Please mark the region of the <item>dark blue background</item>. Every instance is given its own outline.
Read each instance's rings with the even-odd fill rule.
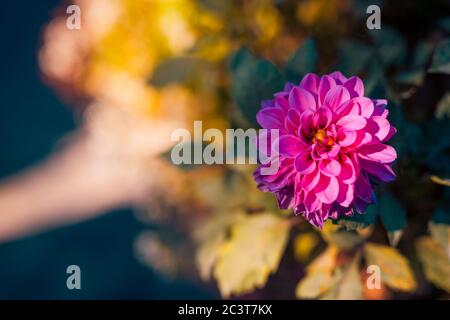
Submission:
[[[93,220],[73,226],[63,228],[10,243],[0,245],[0,299],[145,299],[208,298],[207,293],[187,283],[170,282],[160,277],[150,269],[138,263],[133,254],[133,244],[137,234],[148,227],[139,223],[134,217],[131,209],[122,209]],[[44,25],[49,21],[51,10],[61,2],[57,0],[21,1],[13,0],[0,0],[0,39],[1,43],[0,64],[0,178],[11,175],[43,159],[52,149],[55,143],[66,133],[74,129],[76,125],[72,111],[59,100],[50,89],[40,82],[37,60],[40,33]],[[72,264],[80,265],[82,273],[82,290],[67,290],[66,285],[66,267]]]

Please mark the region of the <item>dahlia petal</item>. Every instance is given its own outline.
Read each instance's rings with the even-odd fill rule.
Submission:
[[[279,154],[286,157],[293,158],[295,157],[301,152],[305,149],[305,145],[303,143],[299,138],[295,136],[290,134],[285,134],[287,135],[282,135],[279,139]]]
[[[372,100],[366,97],[358,97],[354,99],[354,101],[359,107],[360,111],[360,115],[366,118],[369,118],[373,113],[374,109],[374,105]]]
[[[319,85],[318,92],[319,107],[320,106],[324,103],[324,101],[326,96],[329,91],[336,86],[336,81],[331,77],[327,75],[326,75],[321,78]]]
[[[316,168],[316,163],[312,158],[311,160],[311,156],[309,152],[301,152],[295,159],[295,169],[301,174],[308,174],[313,172]]]
[[[329,177],[322,175],[317,186],[316,186],[314,190],[316,193],[317,197],[321,202],[329,204],[335,201],[337,197],[339,190],[339,185],[338,180],[334,177]]]
[[[341,171],[339,175],[339,181],[341,181],[346,184],[351,184],[355,182],[357,177],[358,177],[359,169],[355,164],[350,158],[351,157],[343,156],[343,160],[341,163]]]
[[[341,170],[341,166],[339,162],[337,160],[331,159],[326,159],[319,162],[319,168],[321,172],[325,175],[330,177],[334,177],[339,175]]]
[[[328,107],[333,111],[336,111],[342,104],[350,99],[350,95],[346,88],[340,85],[338,85],[328,91],[322,104]]]
[[[363,170],[368,173],[372,176],[379,181],[384,182],[390,182],[394,180],[395,180],[396,176],[394,172],[390,166],[386,164],[361,159],[360,162],[362,170]]]
[[[320,78],[318,75],[311,73],[309,73],[305,75],[305,76],[301,81],[299,86],[307,90],[312,93],[317,94],[320,80]]]
[[[343,127],[349,130],[359,130],[365,127],[366,123],[366,119],[364,117],[355,115],[348,115],[338,120],[337,125],[338,126]]]
[[[282,109],[286,111],[288,111],[290,108],[289,102],[288,101],[285,97],[281,96],[278,96],[274,98],[274,106]]]
[[[314,171],[308,174],[303,175],[302,179],[301,180],[301,186],[305,191],[309,191],[313,189],[317,184],[319,181],[321,175],[319,170],[317,169],[314,170]]]
[[[358,149],[359,155],[361,158],[382,163],[392,163],[397,157],[396,151],[393,147],[379,143],[380,144],[373,144],[365,145]]]
[[[364,95],[364,86],[362,81],[359,77],[353,76],[343,83],[344,87],[347,89],[351,96],[352,97],[360,97]]]
[[[291,121],[293,123],[298,126],[301,122],[301,114],[296,110],[291,108],[288,112],[287,116]]]
[[[306,196],[305,195],[304,203],[305,209],[309,212],[314,212],[320,209],[321,203],[321,202],[317,197],[314,192],[308,192]]]
[[[352,184],[348,184],[340,183],[339,186],[339,192],[335,202],[339,203],[342,206],[347,208],[352,204],[354,197],[354,185]]]
[[[262,109],[257,113],[256,118],[261,127],[267,129],[280,129],[284,127],[284,122],[285,114],[282,109],[276,108],[266,108]]]
[[[299,87],[294,87],[291,91],[288,98],[290,106],[292,107],[302,111],[309,109],[313,109],[313,111],[316,107],[316,103],[314,97],[311,93],[304,89]]]
[[[335,71],[328,75],[331,77],[335,80],[337,84],[341,84],[345,83],[348,79],[339,71]]]
[[[326,107],[321,107],[316,110],[316,111],[313,117],[313,125],[314,127],[323,129],[327,127],[331,123],[332,119],[333,116],[331,110]]]
[[[387,100],[383,99],[375,99],[374,101],[373,99],[374,107],[373,116],[381,116],[383,115],[387,105]]]
[[[372,203],[374,200],[374,192],[372,187],[368,179],[365,174],[360,174],[358,178],[356,179],[355,184],[355,196],[365,201],[365,202]]]
[[[380,141],[383,141],[389,134],[391,130],[391,126],[388,120],[380,116],[374,116],[367,120],[367,125],[366,130],[377,137]]]
[[[356,132],[352,130],[348,130],[345,128],[340,128],[337,133],[337,137],[339,144],[343,147],[349,146],[353,144],[356,140],[357,138],[357,134]]]

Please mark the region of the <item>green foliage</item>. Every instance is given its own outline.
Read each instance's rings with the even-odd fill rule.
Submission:
[[[434,73],[441,73],[450,74],[450,39],[447,39],[439,45],[436,49],[433,55],[432,65],[431,66],[429,70],[429,72]]]
[[[231,96],[248,122],[257,127],[256,114],[260,107],[261,101],[271,98],[275,92],[282,90],[285,82],[285,78],[274,64],[266,60],[256,58],[247,48],[242,48],[230,57],[229,66],[232,79]]]
[[[297,83],[302,79],[304,75],[310,72],[315,72],[317,67],[318,59],[318,55],[315,41],[311,38],[307,38],[288,60],[284,68],[284,72],[286,76],[287,80],[292,82]]]

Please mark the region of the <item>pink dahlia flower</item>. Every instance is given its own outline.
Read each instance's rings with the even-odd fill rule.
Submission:
[[[326,219],[352,215],[355,212],[362,214],[368,205],[375,202],[373,183],[390,182],[396,178],[391,166],[397,156],[394,148],[384,143],[397,132],[387,119],[387,100],[373,100],[364,96],[364,85],[360,78],[354,76],[346,79],[339,71],[321,77],[311,73],[306,75],[299,85],[287,84],[282,92],[274,93],[274,99],[262,102],[262,108],[256,116],[259,124],[266,129],[279,129],[278,147],[279,155],[272,151],[271,160],[279,162],[278,172],[265,176],[261,172],[262,164],[254,173],[255,180],[262,191],[275,193],[281,209],[292,208],[296,214],[303,215],[309,222],[318,227],[322,227]]]

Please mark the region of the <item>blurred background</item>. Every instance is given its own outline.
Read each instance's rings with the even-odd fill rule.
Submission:
[[[104,216],[82,223],[25,237],[15,241],[5,241],[0,246],[0,299],[165,299],[188,298],[211,298],[215,295],[188,281],[166,279],[136,259],[134,244],[139,233],[149,226],[137,221],[131,208],[125,205],[120,208],[101,212]],[[55,149],[55,145],[66,135],[76,130],[78,123],[76,114],[43,82],[37,56],[43,29],[52,17],[55,8],[62,3],[58,0],[33,1],[25,3],[18,1],[9,0],[0,2],[0,31],[4,49],[0,54],[1,85],[0,90],[0,178],[12,176],[42,161]],[[82,290],[68,290],[66,286],[66,268],[73,263],[79,265],[82,271]]]
[[[448,261],[450,210],[450,129],[449,58],[450,8],[447,0],[425,1],[277,0],[45,0],[31,2],[7,0],[0,1],[0,30],[3,49],[0,54],[0,299],[200,299],[226,297],[261,298],[342,298],[342,296],[300,291],[302,279],[308,279],[313,262],[322,254],[330,255],[328,270],[355,270],[354,283],[365,282],[364,268],[372,258],[385,263],[394,275],[377,291],[363,291],[357,285],[344,296],[353,299],[393,299],[449,298],[450,265]],[[194,120],[203,120],[203,128],[255,128],[255,114],[262,99],[267,99],[287,81],[297,82],[308,72],[327,73],[337,70],[364,78],[367,97],[389,99],[390,120],[399,131],[392,143],[400,156],[396,165],[397,181],[381,189],[380,206],[371,211],[369,221],[349,221],[319,232],[301,219],[279,210],[272,196],[258,191],[252,178],[253,166],[173,166],[168,159],[171,132],[176,128],[192,129]],[[81,268],[82,290],[66,289],[66,268],[73,263]],[[381,30],[366,29],[367,7],[373,3],[381,7]],[[66,8],[73,3],[81,8],[81,29],[68,29]],[[246,250],[262,254],[261,264],[245,260]],[[249,231],[247,236],[237,237],[241,222]],[[244,60],[239,54],[239,48],[249,48]],[[253,229],[255,221],[264,227]]]

